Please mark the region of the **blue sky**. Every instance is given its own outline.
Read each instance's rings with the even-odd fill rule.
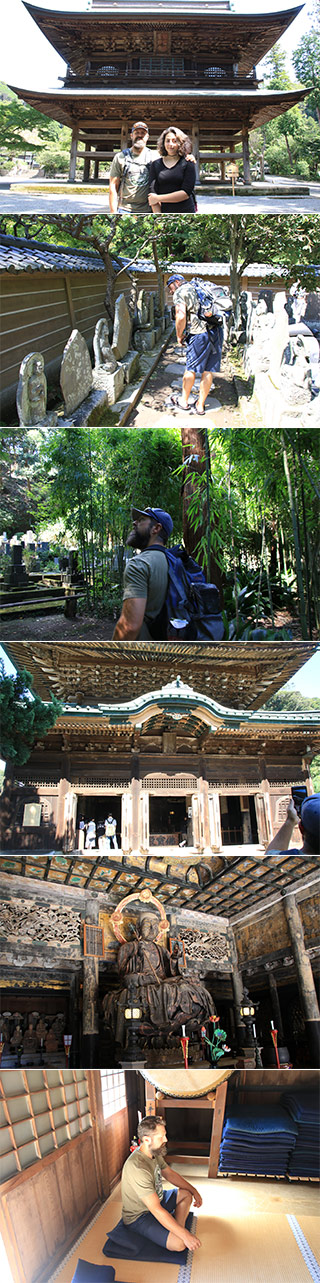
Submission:
[[[26,10],[21,0],[12,0],[4,6],[4,0],[2,2],[1,27],[1,40],[0,79],[19,87],[38,88],[48,88],[59,84],[58,77],[64,75],[64,63],[42,35]],[[312,5],[308,0],[301,15],[296,19],[283,38],[282,43],[290,58],[292,52],[308,29]],[[268,13],[286,8],[295,8],[297,4],[284,4],[279,0],[264,0],[259,4],[258,0],[234,0],[234,12],[255,12]],[[45,8],[72,10],[72,0],[57,0],[57,4],[51,0],[46,0]],[[87,8],[87,0],[76,0],[75,11]]]

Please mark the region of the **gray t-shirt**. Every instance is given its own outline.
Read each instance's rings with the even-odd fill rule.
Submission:
[[[150,640],[151,636],[148,626],[148,622],[155,619],[163,607],[167,593],[168,579],[168,568],[165,553],[151,547],[133,556],[127,564],[124,573],[124,600],[131,598],[137,598],[146,599],[146,610],[142,626],[139,635],[139,639]]]
[[[153,154],[148,148],[144,148],[142,153],[135,155],[130,148],[130,154],[125,155],[122,151],[116,154],[112,162],[110,172],[110,178],[120,178],[119,199],[119,205],[122,209],[126,209],[141,213],[150,213],[150,207],[148,203],[149,181],[149,170],[148,163],[151,159]]]
[[[199,301],[197,293],[194,287],[191,284],[187,283],[178,287],[175,291],[173,297],[173,302],[174,308],[180,304],[186,307],[187,319],[187,329],[190,334],[198,334],[206,332],[207,328],[206,321],[198,317],[199,307]]]

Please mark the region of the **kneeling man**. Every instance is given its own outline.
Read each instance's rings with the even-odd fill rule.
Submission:
[[[124,1164],[121,1183],[122,1199],[122,1218],[125,1224],[161,1247],[173,1252],[182,1251],[187,1248],[192,1251],[201,1246],[200,1240],[185,1228],[187,1218],[192,1202],[199,1208],[203,1202],[197,1190],[167,1164],[165,1154],[166,1131],[164,1123],[154,1116],[144,1117],[138,1127],[139,1148],[134,1150]],[[168,1191],[163,1190],[162,1177],[178,1188]]]

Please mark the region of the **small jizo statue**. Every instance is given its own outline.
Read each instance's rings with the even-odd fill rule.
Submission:
[[[47,398],[47,382],[44,370],[44,359],[42,353],[31,353],[26,356],[22,362],[20,368],[16,402],[19,419],[19,423],[23,426],[30,426],[41,425],[46,418]]]

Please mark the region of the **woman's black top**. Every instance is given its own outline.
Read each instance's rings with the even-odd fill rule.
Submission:
[[[150,162],[149,168],[150,182],[150,190],[158,194],[161,201],[161,195],[183,190],[187,193],[187,199],[183,201],[164,203],[161,213],[186,212],[195,212],[195,200],[193,195],[196,178],[196,168],[193,162],[180,157],[174,166],[169,167],[165,165],[163,156]]]

